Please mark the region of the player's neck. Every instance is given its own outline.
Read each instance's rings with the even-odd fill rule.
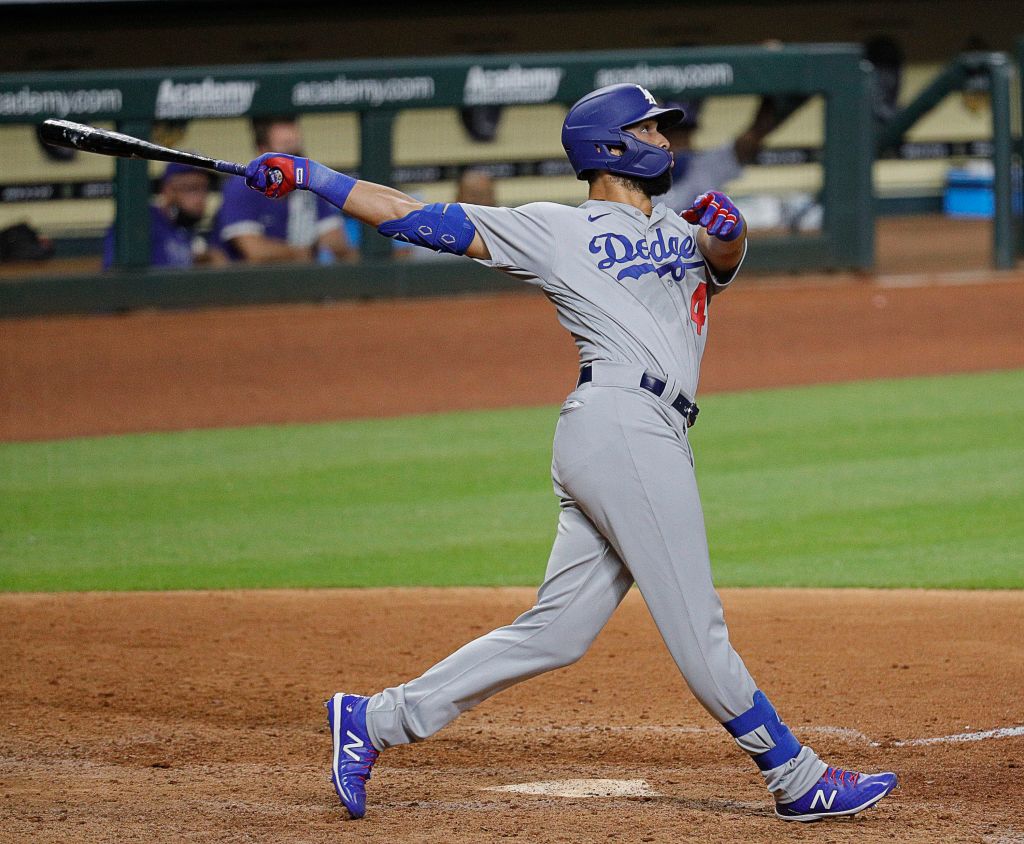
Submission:
[[[589,199],[616,202],[633,206],[649,217],[652,212],[652,202],[650,197],[627,182],[617,178],[613,174],[602,172],[596,176],[590,184]]]

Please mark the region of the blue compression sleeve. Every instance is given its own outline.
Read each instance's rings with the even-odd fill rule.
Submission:
[[[340,209],[343,209],[346,201],[357,180],[345,174],[333,170],[311,159],[309,163],[310,176],[308,189],[315,193]]]

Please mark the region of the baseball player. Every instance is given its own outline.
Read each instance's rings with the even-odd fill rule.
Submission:
[[[557,533],[535,606],[510,624],[472,641],[413,680],[368,697],[338,692],[326,704],[333,741],[332,782],[351,819],[364,816],[366,783],[380,750],[430,737],[463,712],[515,683],[578,660],[635,582],[692,693],[759,767],[780,819],[803,821],[854,814],[876,803],[898,784],[894,773],[867,775],[826,765],[790,731],[731,646],[719,597],[714,589],[687,428],[695,422],[698,369],[709,329],[708,300],[732,282],[747,251],[746,224],[728,197],[716,190],[700,195],[681,217],[650,200],[668,189],[672,157],[662,129],[683,119],[681,110],[663,107],[640,85],[620,84],[596,90],[571,106],[562,128],[562,143],[578,177],[589,183],[589,199],[577,208],[542,202],[513,208],[419,202],[394,189],[353,179],[307,159],[266,153],[248,164],[247,184],[270,197],[280,197],[297,188],[313,191],[387,236],[439,251],[468,256],[542,288],[579,347],[581,366],[578,384],[562,406],[553,442],[552,480],[561,504]]]

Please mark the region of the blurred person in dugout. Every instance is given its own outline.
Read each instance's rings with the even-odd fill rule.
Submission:
[[[497,206],[497,201],[494,177],[485,169],[474,167],[468,167],[462,171],[457,184],[455,202],[486,206]]]
[[[693,148],[694,136],[699,128],[702,100],[697,98],[663,103],[665,108],[680,108],[684,113],[684,119],[676,126],[666,129],[664,134],[671,146],[674,157],[671,190],[659,197],[654,197],[654,203],[662,202],[677,212],[689,209],[697,196],[709,190],[719,189],[742,174],[743,167],[754,162],[762,147],[765,137],[802,104],[805,98],[763,97],[749,127],[733,140],[712,149],[698,151]]]
[[[157,201],[150,205],[150,265],[154,267],[172,267],[183,268],[201,264],[216,265],[229,263],[221,249],[211,245],[195,230],[205,214],[213,175],[183,164],[171,163],[166,168],[161,179]],[[115,253],[115,233],[112,225],[106,232],[103,248],[103,268],[108,269],[113,265]]]
[[[672,188],[665,194],[654,199],[677,211],[688,209],[697,196],[711,189],[721,189],[726,183],[741,176],[745,166],[755,162],[767,136],[807,101],[807,97],[799,95],[764,96],[749,127],[735,139],[712,149],[698,151],[693,148],[694,136],[699,128],[702,100],[698,98],[663,103],[666,108],[680,108],[684,113],[684,120],[664,132],[674,154]],[[873,111],[877,127],[881,128],[891,121],[898,110],[897,103],[901,86],[904,52],[901,46],[889,36],[877,35],[864,42],[864,54],[873,67],[872,85]],[[780,42],[766,41],[763,46],[781,46]],[[687,47],[696,45],[687,43],[678,46]]]
[[[283,203],[271,200],[247,188],[243,179],[229,179],[224,187],[222,204],[216,216],[215,234],[231,259],[250,263],[311,262],[331,263],[335,260],[353,261],[359,256],[348,240],[340,211],[310,191],[293,191]],[[253,133],[258,154],[273,151],[302,156],[303,139],[297,120],[293,115],[253,119]]]

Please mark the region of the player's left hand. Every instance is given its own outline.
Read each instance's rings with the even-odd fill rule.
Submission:
[[[709,234],[723,241],[733,241],[742,235],[746,225],[739,211],[729,197],[720,191],[709,191],[697,197],[690,208],[681,212],[681,216],[688,222],[705,228]]]
[[[296,189],[309,189],[309,159],[278,153],[265,153],[247,164],[245,177],[246,185],[270,198],[279,199]]]

